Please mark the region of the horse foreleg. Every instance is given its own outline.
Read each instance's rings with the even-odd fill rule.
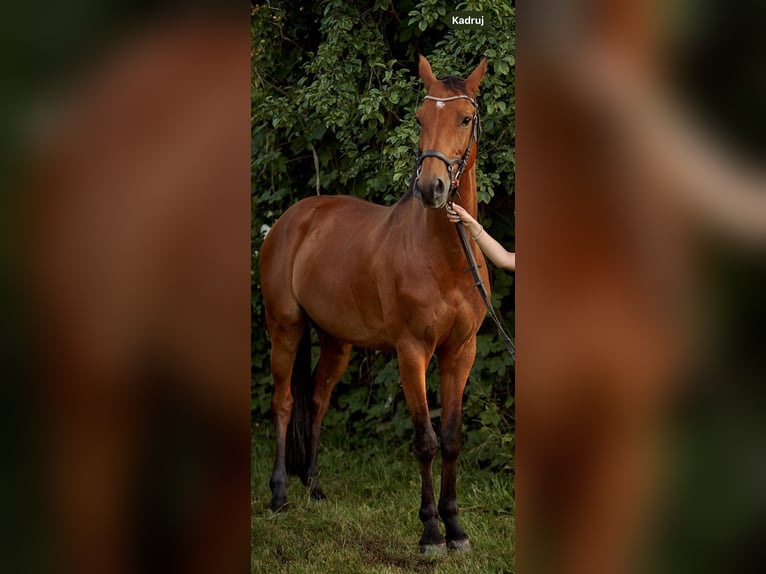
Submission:
[[[439,354],[439,363],[441,382],[441,406],[442,410],[441,425],[442,477],[438,511],[445,525],[448,548],[466,552],[471,549],[468,537],[459,523],[456,487],[459,455],[462,445],[462,432],[461,428],[462,412],[462,399],[468,376],[475,357],[475,338],[455,349],[442,350]]]
[[[408,408],[413,421],[414,431],[412,450],[420,465],[422,485],[419,516],[424,525],[424,532],[419,543],[421,553],[440,553],[446,551],[445,540],[439,529],[438,514],[434,495],[432,465],[438,448],[436,435],[431,424],[429,411],[427,403],[425,374],[428,358],[422,353],[409,349],[400,348],[397,352],[402,385]]]
[[[272,412],[276,438],[276,452],[274,468],[270,481],[272,496],[269,507],[274,512],[281,511],[287,504],[286,492],[287,484],[286,458],[287,430],[289,421],[292,413],[293,401],[291,390],[291,379],[298,348],[305,329],[305,319],[289,323],[279,322],[267,316],[268,327],[272,342],[271,355],[271,367],[274,384],[272,399]]]
[[[320,336],[320,356],[316,371],[314,384],[310,453],[310,465],[308,473],[308,483],[312,498],[316,500],[326,498],[320,487],[318,479],[318,457],[319,437],[323,418],[327,411],[333,387],[344,373],[348,365],[351,348],[350,344],[343,343],[323,333]]]

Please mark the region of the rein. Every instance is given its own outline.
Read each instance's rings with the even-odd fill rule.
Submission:
[[[466,231],[462,222],[458,220],[456,227],[462,248],[469,266],[467,270],[471,272],[475,284],[487,308],[488,314],[495,324],[499,333],[509,352],[515,364],[515,346],[505,328],[502,320],[495,311],[492,305],[491,300],[483,281],[478,271],[479,267],[468,242]]]
[[[465,169],[474,141],[478,144],[481,131],[478,105],[475,99],[465,95],[459,95],[446,98],[438,98],[426,94],[425,98],[439,102],[446,102],[461,99],[468,99],[474,107],[473,124],[472,134],[465,152],[462,157],[451,158],[436,150],[417,150],[415,169],[410,185],[411,189],[420,174],[424,158],[435,157],[445,163],[450,177],[450,188],[448,192],[448,205],[452,205],[452,199],[459,189],[459,181]],[[489,294],[483,281],[478,271],[479,267],[472,251],[462,222],[458,221],[456,226],[460,243],[469,266],[467,270],[471,272],[475,284],[487,309],[488,313],[495,325],[515,364],[515,346],[507,332],[502,321],[493,308]],[[454,164],[459,164],[457,172],[453,175],[453,168]]]

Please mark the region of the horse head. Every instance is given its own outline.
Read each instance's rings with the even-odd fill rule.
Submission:
[[[416,115],[420,130],[417,164],[413,192],[427,208],[443,208],[458,187],[460,177],[466,168],[472,168],[476,156],[479,133],[479,122],[478,105],[475,98],[479,84],[485,73],[487,62],[485,57],[467,79],[449,76],[438,79],[434,76],[429,62],[421,54],[419,64],[419,74],[428,93]]]

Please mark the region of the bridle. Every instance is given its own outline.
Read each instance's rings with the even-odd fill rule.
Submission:
[[[418,146],[416,157],[415,175],[413,179],[413,185],[419,176],[422,168],[422,164],[425,158],[434,157],[445,163],[450,179],[450,186],[448,196],[450,200],[457,190],[459,186],[459,181],[466,167],[474,142],[478,143],[481,130],[478,105],[475,99],[465,95],[460,95],[444,98],[440,98],[428,95],[424,98],[438,102],[447,102],[460,99],[467,99],[474,107],[474,114],[472,119],[473,127],[470,139],[467,147],[462,157],[449,157],[437,150],[427,150],[421,151]],[[456,164],[458,166],[455,173],[452,172]]]

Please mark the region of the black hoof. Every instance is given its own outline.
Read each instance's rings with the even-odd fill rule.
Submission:
[[[452,540],[447,543],[448,548],[455,551],[460,552],[469,552],[472,550],[470,542],[467,538],[462,540]]]
[[[288,508],[288,503],[286,499],[273,499],[268,505],[268,509],[273,513],[278,513],[285,512]]]
[[[447,546],[445,542],[433,544],[420,544],[420,554],[427,556],[439,556],[447,554]]]
[[[310,496],[312,500],[322,500],[326,499],[326,497],[322,490],[318,480],[318,476],[319,475],[315,474],[309,478],[305,484],[309,487],[310,492]]]
[[[310,495],[312,500],[318,501],[321,500],[326,500],[327,498],[326,496],[321,489],[317,488],[316,488],[311,491]]]

